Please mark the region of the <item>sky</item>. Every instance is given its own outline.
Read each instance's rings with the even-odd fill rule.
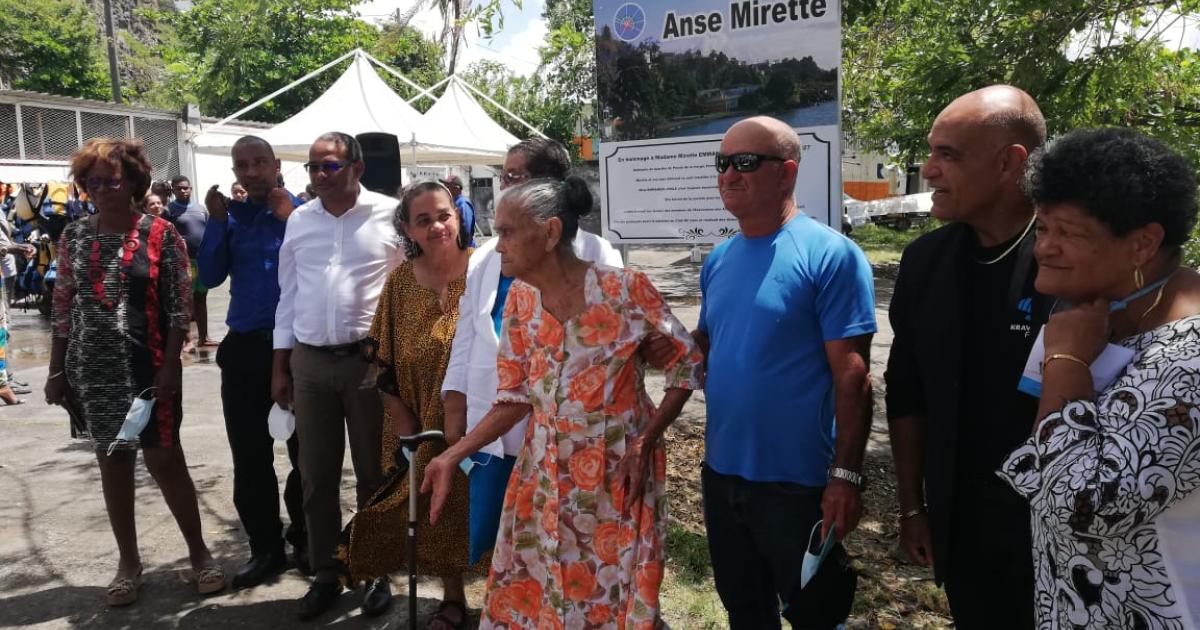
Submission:
[[[502,0],[501,6],[505,19],[504,27],[492,40],[484,39],[471,24],[466,27],[467,47],[460,55],[458,66],[464,69],[473,62],[484,59],[496,61],[508,67],[514,74],[528,76],[535,72],[539,63],[537,48],[543,45],[548,29],[545,21],[541,16],[544,6],[544,0],[524,0],[522,7],[518,9],[511,0]],[[403,15],[416,3],[412,0],[369,0],[358,5],[357,9],[362,19],[374,22],[391,20],[398,8]],[[433,37],[440,35],[442,20],[437,8],[428,8],[417,14],[410,24]]]

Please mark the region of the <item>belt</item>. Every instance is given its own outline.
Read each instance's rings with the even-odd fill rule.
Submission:
[[[339,357],[346,357],[354,355],[359,355],[361,352],[361,341],[357,341],[346,344],[323,346],[318,346],[306,344],[301,344],[306,347]]]

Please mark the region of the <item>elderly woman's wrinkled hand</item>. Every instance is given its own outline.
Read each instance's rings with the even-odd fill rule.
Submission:
[[[1107,301],[1100,299],[1091,302],[1080,304],[1069,310],[1051,315],[1044,329],[1044,343],[1046,356],[1057,354],[1069,354],[1090,364],[1098,357],[1108,342],[1110,336],[1109,305]]]
[[[642,501],[647,481],[652,473],[653,454],[652,441],[648,442],[645,436],[639,436],[627,443],[626,453],[617,465],[617,479],[623,489],[624,504],[619,507],[623,514],[627,514]]]

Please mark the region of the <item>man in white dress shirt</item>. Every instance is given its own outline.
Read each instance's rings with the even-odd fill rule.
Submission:
[[[299,602],[299,618],[309,620],[329,609],[341,592],[333,557],[342,525],[339,489],[345,448],[344,431],[348,433],[360,508],[381,480],[382,408],[370,367],[359,352],[360,341],[367,336],[386,277],[404,258],[391,220],[397,200],[364,189],[358,184],[364,169],[362,149],[354,137],[336,131],[320,136],[312,146],[306,166],[316,197],[293,212],[279,254],[280,298],[276,313],[272,398],[284,408],[294,408],[300,445],[299,462],[303,485],[311,564],[316,576],[310,590]],[[383,612],[391,600],[385,577],[369,585],[362,609],[369,614]]]

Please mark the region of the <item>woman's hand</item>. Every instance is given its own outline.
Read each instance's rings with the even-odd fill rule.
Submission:
[[[153,393],[156,400],[164,404],[171,404],[181,387],[181,366],[177,358],[173,361],[169,359],[158,370],[154,383],[155,389]]]
[[[436,525],[444,505],[452,486],[453,475],[458,466],[459,461],[447,451],[431,460],[424,470],[424,477],[420,489],[421,494],[432,492],[430,511],[430,525]]]
[[[618,464],[617,469],[617,480],[621,485],[625,499],[624,505],[619,506],[623,515],[629,515],[631,510],[640,503],[643,497],[647,481],[652,474],[653,458],[653,442],[647,442],[646,435],[641,435],[627,443],[626,452]]]
[[[1100,354],[1107,344],[1111,331],[1109,321],[1109,303],[1104,300],[1096,300],[1078,305],[1071,309],[1051,315],[1044,329],[1045,356],[1056,354],[1069,354],[1091,364]]]
[[[57,374],[57,376],[47,379],[44,388],[45,397],[47,404],[56,405],[62,405],[65,403],[67,392],[69,388],[67,381],[66,374],[61,370],[52,370],[51,375]]]

